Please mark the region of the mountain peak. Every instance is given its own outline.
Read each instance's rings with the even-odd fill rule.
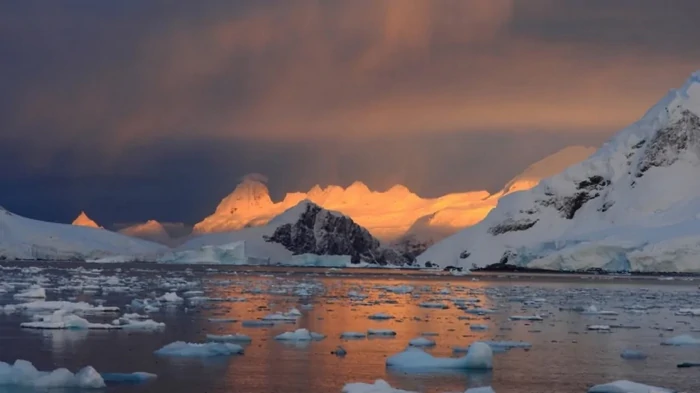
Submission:
[[[96,228],[102,228],[97,223],[90,218],[88,216],[84,211],[81,211],[77,218],[72,222],[72,225]]]
[[[216,209],[216,214],[235,214],[243,212],[254,211],[267,208],[273,204],[269,195],[269,191],[265,183],[259,178],[247,176],[237,186],[232,193],[223,199]]]
[[[345,190],[347,194],[358,195],[362,195],[371,193],[371,191],[368,187],[367,185],[360,181],[355,181]]]

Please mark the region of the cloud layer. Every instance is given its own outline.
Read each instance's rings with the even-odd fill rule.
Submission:
[[[244,173],[260,171],[271,178],[271,186],[346,181],[344,171],[370,183],[413,182],[423,195],[435,190],[496,187],[526,164],[522,157],[534,160],[566,144],[597,142],[637,118],[671,87],[680,85],[689,73],[700,66],[700,53],[696,50],[700,29],[694,18],[700,13],[700,4],[693,0],[679,0],[670,5],[654,0],[589,1],[581,0],[482,0],[232,1],[190,1],[46,2],[32,1],[0,3],[0,58],[0,72],[4,80],[0,95],[0,143],[5,149],[0,181],[35,182],[43,176],[73,179],[116,176],[137,183],[142,173],[167,177],[196,166],[211,175],[210,183],[231,188]],[[448,164],[464,161],[463,154],[474,154],[467,167]],[[171,186],[151,192],[166,197],[174,192]],[[0,192],[0,204],[6,203],[10,196]],[[205,209],[197,205],[185,214]],[[434,173],[446,166],[451,173]],[[179,157],[163,156],[177,151]],[[211,187],[201,193],[220,191]]]

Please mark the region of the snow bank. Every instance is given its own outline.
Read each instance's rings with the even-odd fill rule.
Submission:
[[[179,341],[167,345],[154,352],[154,354],[162,356],[181,357],[206,357],[227,356],[239,354],[243,354],[243,348],[239,345],[228,343],[190,343]]]

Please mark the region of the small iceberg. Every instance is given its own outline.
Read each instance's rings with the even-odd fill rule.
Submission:
[[[310,332],[306,329],[302,329],[298,329],[293,332],[286,332],[279,335],[275,337],[275,340],[286,341],[315,341],[324,339],[326,336],[318,333]]]
[[[183,298],[178,296],[175,292],[169,292],[158,298],[158,300],[162,301],[163,302],[174,303],[178,303],[185,302]]]
[[[38,371],[31,362],[23,360],[17,360],[11,365],[4,362],[0,362],[0,386],[14,386],[22,388],[42,389],[64,389],[68,388],[91,389],[98,389],[106,387],[105,382],[98,372],[93,367],[87,366],[74,374],[64,368],[60,368],[53,371]]]
[[[241,334],[233,334],[221,335],[207,334],[206,337],[207,341],[216,342],[250,342],[253,340],[249,336]]]
[[[409,341],[409,346],[418,347],[431,347],[436,345],[435,341],[428,339],[424,337],[419,337],[413,339]]]
[[[470,330],[475,331],[481,331],[488,330],[488,325],[482,324],[473,324],[469,326]]]
[[[661,345],[674,346],[699,345],[700,345],[700,340],[690,335],[680,335],[672,338],[667,339],[662,342]]]
[[[121,318],[113,320],[111,325],[125,329],[137,330],[152,331],[156,331],[165,329],[166,325],[162,322],[157,322],[150,319],[142,319],[143,316],[136,314],[125,314]]]
[[[612,328],[608,325],[588,325],[587,328],[587,330],[592,331],[608,331]]]
[[[362,383],[351,383],[347,384],[342,388],[341,393],[417,393],[415,392],[407,391],[391,387],[386,381],[379,379],[372,384]]]
[[[625,380],[621,380],[613,382],[594,386],[589,389],[587,393],[675,393],[674,390],[646,385]]]
[[[190,343],[179,341],[167,345],[158,350],[153,353],[161,356],[184,357],[210,357],[235,355],[244,353],[244,349],[240,345],[228,343]]]
[[[488,370],[492,368],[492,363],[493,353],[491,349],[487,344],[480,342],[475,342],[470,346],[466,355],[460,358],[439,358],[427,353],[420,348],[410,347],[404,351],[390,357],[386,361],[387,367],[398,368],[405,370],[419,370],[423,371],[428,370],[453,369],[471,369]]]

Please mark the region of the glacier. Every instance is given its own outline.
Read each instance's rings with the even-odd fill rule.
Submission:
[[[554,270],[574,270],[597,269],[631,272],[700,272],[700,180],[697,176],[700,164],[700,72],[695,72],[681,88],[672,90],[635,123],[617,133],[589,158],[539,182],[534,188],[505,195],[483,221],[435,244],[418,257],[418,263],[481,269],[486,266],[516,266]]]

